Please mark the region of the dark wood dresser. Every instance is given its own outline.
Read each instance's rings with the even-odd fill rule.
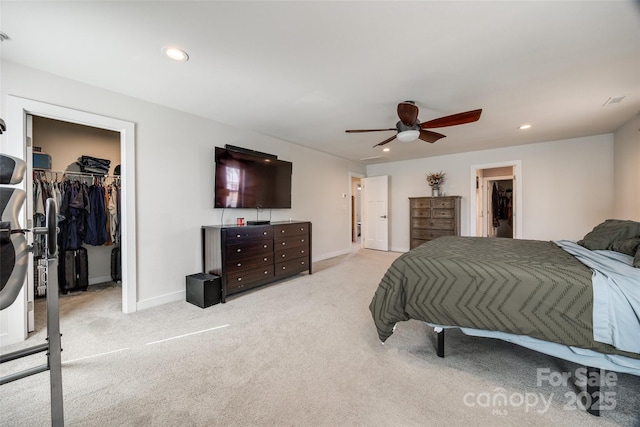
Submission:
[[[225,226],[202,226],[202,244],[203,272],[220,276],[222,289],[221,301],[225,302],[227,296],[307,271],[312,274],[311,255],[311,223],[303,221],[273,222],[267,225]]]
[[[460,214],[461,196],[448,196],[444,197],[421,197],[409,198],[410,204],[410,250],[428,241],[443,236],[456,236],[460,235]]]

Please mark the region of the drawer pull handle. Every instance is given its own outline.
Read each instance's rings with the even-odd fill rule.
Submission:
[[[301,239],[301,242],[304,242],[305,240],[306,239]]]
[[[237,234],[236,237],[239,238],[241,237],[241,234]]]
[[[241,281],[242,279],[242,277],[238,277],[237,280],[237,281]]]
[[[283,265],[282,270],[285,270],[287,268],[284,266]]]
[[[265,235],[266,237],[267,233],[266,230],[265,232],[264,230],[263,235]]]
[[[304,265],[306,263],[303,261],[302,260],[301,265]]]
[[[269,259],[265,257],[265,258],[262,260],[266,262],[266,261]]]
[[[262,248],[266,248],[269,246],[266,244],[262,246],[264,247]]]
[[[237,263],[237,266],[240,267],[242,266],[242,263]]]
[[[285,232],[284,228],[282,231],[281,229],[281,233],[285,233]]]
[[[237,248],[237,253],[240,253],[241,251],[240,247],[238,250]]]
[[[301,254],[304,254],[305,252],[305,250],[301,250]]]
[[[267,275],[268,275],[268,271],[264,271],[264,274]]]
[[[284,254],[282,254],[281,257],[284,258],[287,256]]]
[[[286,245],[286,242],[282,242],[282,246]]]

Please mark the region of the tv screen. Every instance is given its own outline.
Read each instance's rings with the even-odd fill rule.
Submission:
[[[274,156],[255,154],[249,150],[239,151],[223,148],[215,147],[215,183],[214,208],[291,208],[291,193],[292,163],[275,158]]]

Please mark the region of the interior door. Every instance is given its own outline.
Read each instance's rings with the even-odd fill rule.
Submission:
[[[362,179],[362,184],[364,215],[364,230],[363,235],[365,248],[386,251],[388,251],[388,231],[389,227],[388,216],[388,175],[375,177],[365,178]]]

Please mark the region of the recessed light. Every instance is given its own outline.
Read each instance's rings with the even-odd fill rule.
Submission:
[[[172,59],[180,62],[184,62],[188,61],[189,57],[187,53],[183,50],[175,47],[163,47],[162,50],[165,55]]]
[[[529,124],[524,124],[520,126],[519,129],[522,130],[530,129],[531,127],[531,125]]]
[[[385,152],[389,152],[390,150],[390,148],[384,148],[383,151]]]

